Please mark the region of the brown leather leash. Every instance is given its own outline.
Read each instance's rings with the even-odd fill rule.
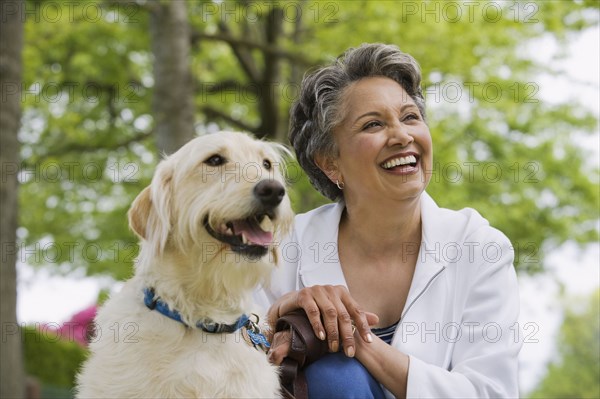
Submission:
[[[304,375],[303,368],[316,361],[324,355],[328,353],[328,343],[319,339],[315,334],[308,318],[303,310],[296,310],[280,317],[277,322],[276,327],[276,332],[287,330],[291,330],[291,346],[290,351],[280,367],[280,379],[283,397],[287,399],[308,399],[308,392],[306,380]]]

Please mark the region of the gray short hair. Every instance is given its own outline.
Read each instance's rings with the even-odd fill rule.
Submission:
[[[333,130],[343,119],[341,107],[343,93],[350,84],[364,78],[378,76],[387,77],[399,83],[416,104],[423,118],[425,118],[425,102],[420,85],[421,79],[420,67],[414,58],[393,45],[374,43],[376,44],[364,44],[356,48],[350,48],[330,65],[319,68],[306,74],[301,84],[299,99],[291,106],[289,139],[295,151],[299,164],[307,174],[313,186],[326,197],[332,200],[343,198],[343,193],[323,172],[315,163],[315,156],[334,157],[339,153],[333,135]]]

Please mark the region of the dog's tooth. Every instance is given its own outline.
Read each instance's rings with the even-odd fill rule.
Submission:
[[[263,231],[268,232],[273,232],[274,227],[273,223],[269,217],[267,216],[265,216],[260,224],[260,227]]]
[[[222,226],[222,232],[225,234],[233,235],[234,233],[233,226],[232,222],[228,222],[226,223],[222,223],[221,228]]]
[[[247,244],[248,241],[245,235],[242,233],[242,240],[243,244]]]

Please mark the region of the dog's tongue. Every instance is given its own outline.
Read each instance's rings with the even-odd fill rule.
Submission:
[[[270,232],[263,231],[257,223],[253,221],[245,220],[236,220],[238,221],[233,221],[233,225],[235,234],[244,234],[248,241],[259,245],[266,246],[272,242],[272,233]]]

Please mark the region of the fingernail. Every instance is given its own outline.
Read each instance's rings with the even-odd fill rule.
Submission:
[[[368,333],[366,336],[366,339],[368,343],[372,343],[373,342],[373,338],[371,334],[372,333]]]
[[[331,344],[331,348],[332,352],[338,352],[339,348],[338,341],[332,341]]]
[[[322,331],[320,331],[318,335],[320,340],[325,340],[326,338],[326,336],[324,332]]]
[[[354,347],[351,346],[346,349],[346,353],[347,357],[354,357],[355,353],[355,351]]]

